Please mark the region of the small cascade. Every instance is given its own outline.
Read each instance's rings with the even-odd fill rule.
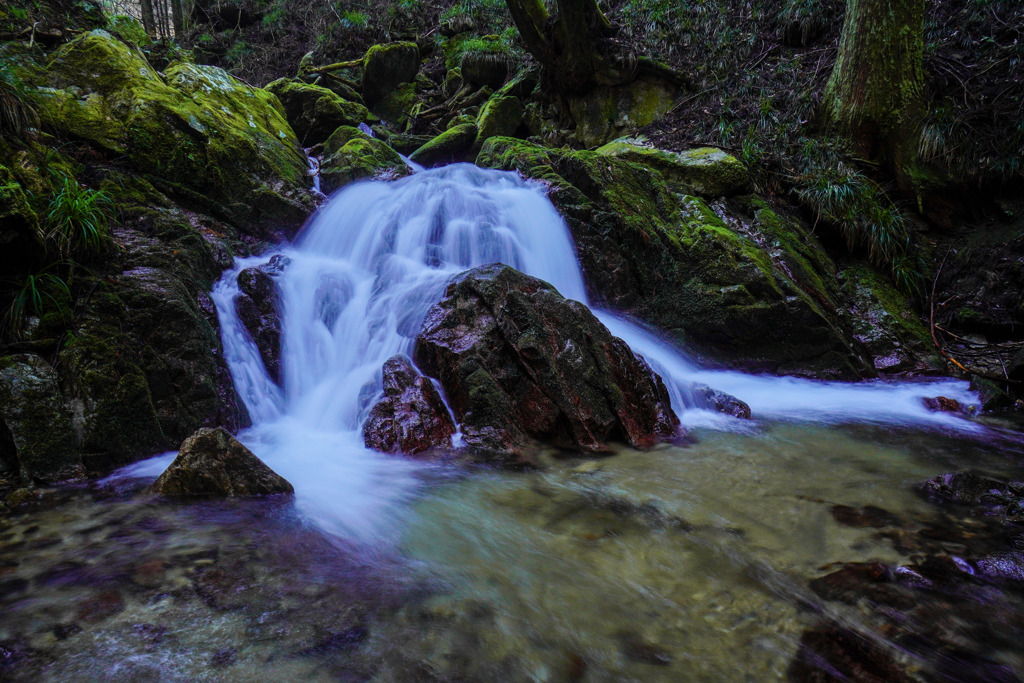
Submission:
[[[395,353],[411,353],[423,319],[452,276],[477,266],[499,261],[553,284],[565,297],[588,303],[583,280],[568,228],[546,196],[544,187],[510,173],[459,164],[422,171],[400,180],[359,182],[340,190],[315,215],[295,242],[279,250],[290,262],[277,279],[282,305],[282,387],[269,378],[257,349],[233,309],[239,271],[267,261],[273,254],[238,260],[216,285],[213,294],[221,322],[226,357],[238,392],[251,414],[254,425],[242,438],[263,459],[295,485],[299,507],[325,527],[352,538],[380,538],[400,506],[416,489],[416,463],[371,452],[362,446],[361,425],[381,392],[381,365]],[[921,398],[941,394],[969,403],[973,400],[963,382],[842,384],[701,369],[654,333],[610,312],[594,311],[606,326],[647,360],[666,382],[674,406],[686,424],[736,428],[738,421],[709,411],[690,389],[694,381],[707,384],[749,402],[756,417],[825,421],[862,420],[906,424],[941,423],[969,428],[969,422],[926,410]]]

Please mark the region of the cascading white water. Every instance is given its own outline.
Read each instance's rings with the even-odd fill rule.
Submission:
[[[276,280],[281,294],[283,387],[278,387],[267,374],[258,351],[236,315],[237,276],[242,269],[267,262],[273,254],[239,260],[214,288],[227,361],[237,388],[255,424],[241,437],[258,455],[295,485],[298,505],[306,514],[332,531],[351,538],[367,540],[385,535],[402,502],[416,489],[415,465],[403,459],[377,454],[362,447],[361,424],[380,392],[382,362],[397,352],[410,353],[425,314],[453,275],[476,266],[500,261],[551,283],[566,297],[587,303],[583,280],[567,226],[546,197],[543,187],[512,174],[458,163],[391,182],[375,181],[352,184],[335,195],[306,227],[296,242],[275,252],[291,260]],[[689,397],[689,384],[701,381],[749,402],[756,416],[829,421],[850,420],[971,425],[965,421],[925,410],[920,398],[942,394],[970,403],[972,399],[963,382],[841,384],[703,370],[653,334],[613,314],[596,311],[603,323],[649,361],[667,382],[675,408],[688,424],[728,425],[732,419],[714,416]]]

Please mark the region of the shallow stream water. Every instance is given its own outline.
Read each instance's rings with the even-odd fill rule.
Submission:
[[[921,398],[943,394],[969,405],[975,401],[963,382],[948,380],[846,384],[757,376],[698,368],[656,333],[605,310],[595,313],[663,376],[689,434],[688,442],[587,460],[570,453],[543,453],[541,471],[511,472],[419,462],[364,449],[359,427],[380,391],[380,366],[393,353],[409,352],[423,316],[453,274],[497,259],[555,284],[564,295],[587,302],[568,231],[539,187],[510,174],[461,165],[417,173],[399,182],[354,184],[334,197],[294,243],[262,257],[241,260],[214,289],[229,366],[254,425],[239,438],[296,487],[295,497],[184,503],[153,497],[146,488],[174,457],[172,452],[129,467],[97,483],[49,491],[0,521],[0,678],[16,680],[417,680],[584,681],[775,680],[787,677],[807,632],[829,622],[857,633],[918,679],[953,679],[978,671],[948,653],[972,652],[1007,680],[1024,673],[1024,601],[1011,585],[957,593],[919,591],[897,610],[878,600],[826,601],[808,585],[843,563],[872,562],[894,567],[963,552],[998,520],[980,523],[935,507],[917,494],[916,484],[944,472],[971,469],[1004,478],[1018,478],[1024,450],[1019,427],[927,411]],[[275,257],[286,265],[276,276],[283,303],[283,384],[274,383],[234,311],[238,272]],[[700,381],[750,402],[754,420],[737,420],[711,412],[688,389]],[[925,624],[929,608],[948,616]]]

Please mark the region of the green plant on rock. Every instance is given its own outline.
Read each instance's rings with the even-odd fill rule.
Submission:
[[[880,186],[860,171],[851,168],[841,161],[827,160],[811,163],[796,180],[795,191],[799,199],[815,215],[815,227],[822,223],[834,228],[842,237],[851,251],[864,250],[873,263],[888,268],[897,287],[909,295],[919,295],[923,278],[923,262],[917,257],[909,256],[910,235],[906,220],[899,207],[890,201]]]
[[[0,69],[0,138],[6,138],[14,140],[24,137],[30,127],[38,126],[38,116],[33,108],[22,84],[9,69]]]
[[[10,287],[11,300],[0,322],[0,328],[13,336],[19,336],[23,330],[25,321],[29,316],[40,316],[52,312],[65,319],[68,315],[72,299],[70,288],[66,282],[58,273],[61,263],[54,263],[37,273],[27,275],[21,280],[7,280],[5,284]]]
[[[72,254],[93,254],[102,252],[109,247],[110,241],[108,229],[114,202],[106,191],[84,187],[68,175],[58,172],[53,177],[55,191],[50,200],[45,216],[45,240],[55,246],[62,258],[70,258]]]

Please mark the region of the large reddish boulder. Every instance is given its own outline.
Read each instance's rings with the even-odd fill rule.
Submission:
[[[467,443],[491,454],[490,458],[510,465],[529,461],[528,448],[535,441],[577,451],[606,452],[610,441],[623,441],[635,447],[646,447],[677,432],[679,423],[660,377],[620,339],[612,335],[584,304],[563,298],[550,284],[498,263],[464,272],[448,285],[443,298],[428,313],[416,345],[415,358],[422,371],[440,380]]]
[[[402,353],[388,359],[383,366],[384,397],[373,407],[363,429],[364,441],[367,447],[384,452],[400,452],[408,454],[416,454],[438,446],[451,446],[455,427],[447,408],[433,383],[416,369],[409,358]]]

